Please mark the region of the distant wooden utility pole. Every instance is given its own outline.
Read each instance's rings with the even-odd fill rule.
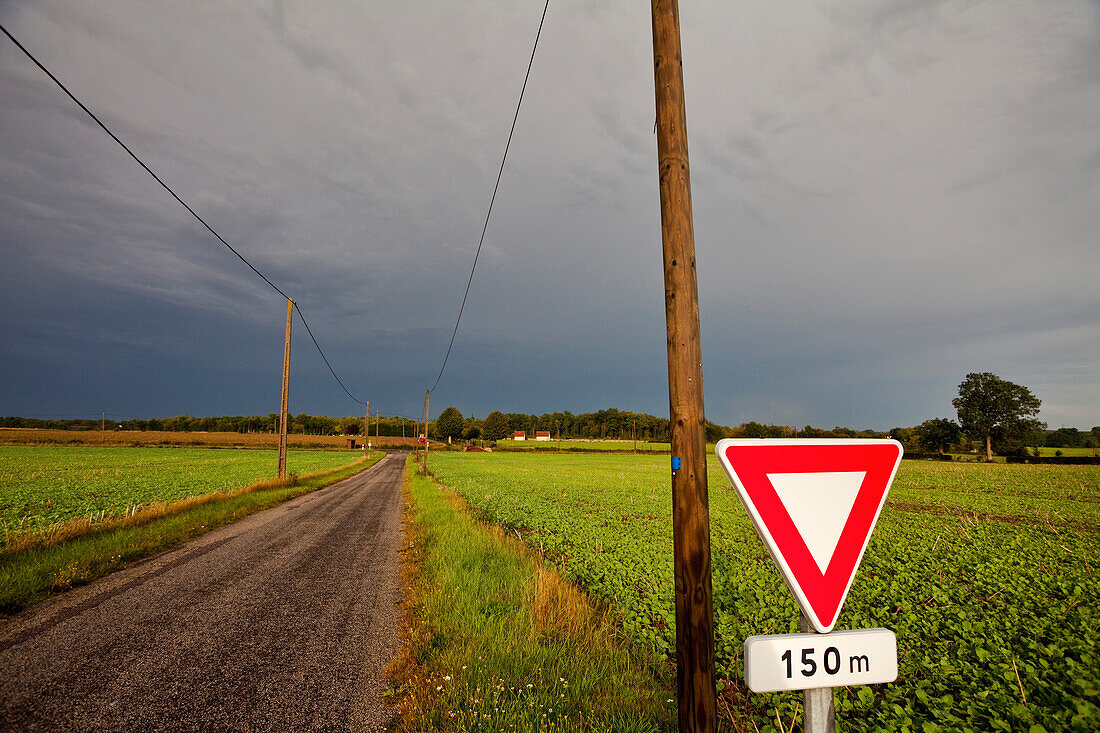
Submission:
[[[281,479],[286,477],[287,430],[288,416],[288,399],[291,337],[293,308],[293,300],[288,299],[284,351],[281,398],[279,447],[277,471],[277,477]]]
[[[365,408],[364,433],[363,431],[364,439],[364,450],[366,451],[369,437],[370,417],[369,400],[367,400],[365,404]]]
[[[424,474],[428,474],[428,431],[429,409],[429,404],[430,390],[427,390],[425,397],[424,430],[424,436],[425,440],[424,445],[423,470]]]
[[[677,693],[680,731],[711,732],[717,729],[714,657],[710,537],[698,297],[691,203],[678,5],[677,0],[651,0],[654,56],[656,113],[665,291],[670,410],[677,649]]]

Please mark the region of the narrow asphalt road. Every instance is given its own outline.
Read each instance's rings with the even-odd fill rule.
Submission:
[[[396,647],[401,593],[398,572],[402,538],[400,485],[404,462],[401,454],[390,454],[375,466],[351,478],[208,533],[187,544],[48,601],[0,623],[0,731],[377,731],[389,722],[394,712],[382,702],[383,672]]]

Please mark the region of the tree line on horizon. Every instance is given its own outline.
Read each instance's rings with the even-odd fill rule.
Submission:
[[[499,440],[512,437],[519,430],[533,436],[537,431],[549,431],[554,439],[608,439],[669,442],[669,418],[613,408],[578,414],[567,411],[540,414],[491,412],[486,418],[465,417],[454,407],[448,407],[436,419],[429,422],[429,434],[433,439]],[[253,416],[180,416],[105,422],[105,428],[113,430],[189,432],[276,433],[278,428],[278,413]],[[769,425],[753,421],[733,428],[708,421],[706,425],[707,440],[712,442],[728,437],[883,437],[885,433],[837,426],[831,429],[821,429],[808,426],[800,430],[789,426]],[[362,435],[364,416],[329,417],[300,413],[289,417],[288,432],[294,434],[335,435]],[[97,419],[50,420],[10,416],[0,418],[0,427],[72,430],[99,430],[103,423]],[[370,433],[387,437],[414,436],[416,428],[415,420],[399,417],[371,418]]]
[[[887,432],[836,426],[830,429],[765,424],[753,421],[732,427],[706,421],[706,438],[709,443],[725,438],[895,438],[909,451],[937,453],[953,450],[977,450],[984,447],[987,457],[1025,453],[1027,446],[1063,448],[1100,448],[1100,425],[1087,431],[1063,427],[1051,431],[1036,418],[1041,402],[1028,389],[988,373],[970,373],[959,386],[959,396],[952,401],[959,419],[933,418],[908,428],[896,427]],[[498,441],[521,431],[532,437],[537,431],[549,431],[553,439],[607,439],[669,442],[669,418],[611,408],[578,415],[568,411],[536,414],[492,412],[484,418],[465,417],[452,405],[429,423],[429,436],[435,439]],[[128,420],[108,423],[112,429],[147,431],[273,433],[278,430],[278,413],[261,416],[177,417]],[[331,435],[362,435],[364,416],[327,417],[301,413],[289,417],[288,432],[294,434]],[[0,416],[0,427],[75,430],[100,429],[101,419],[56,420]],[[389,437],[416,436],[417,422],[403,417],[371,418],[370,434]]]
[[[279,413],[269,413],[268,415],[246,416],[198,416],[182,415],[165,418],[133,419],[106,422],[106,429],[120,430],[187,432],[275,433],[278,429]],[[363,431],[364,416],[350,416],[337,418],[300,413],[288,416],[288,432],[294,434],[331,435],[360,435]],[[2,417],[0,427],[72,430],[100,430],[102,421],[98,419],[48,420],[18,417]],[[414,435],[414,421],[406,418],[372,418],[371,435],[375,433],[377,422],[383,436],[401,436],[403,428],[408,436]]]
[[[613,408],[578,414],[567,411],[540,414],[491,412],[486,418],[465,417],[454,406],[446,408],[435,420],[429,421],[429,435],[434,439],[495,441],[513,437],[514,432],[523,431],[531,437],[538,431],[548,431],[555,440],[636,440],[644,442],[669,442],[669,418]],[[180,416],[105,422],[106,429],[139,431],[273,433],[278,430],[278,413],[254,416]],[[808,425],[800,430],[794,427],[765,424],[753,421],[732,427],[706,421],[706,438],[710,442],[729,437],[769,438],[775,437],[885,437],[885,433],[837,426],[830,429],[814,428]],[[300,413],[289,417],[288,432],[292,434],[330,435],[362,435],[364,416],[329,417]],[[19,417],[0,417],[0,427],[72,430],[99,430],[103,422],[96,419],[49,420]],[[370,434],[386,437],[411,436],[416,434],[417,421],[399,417],[371,417]]]

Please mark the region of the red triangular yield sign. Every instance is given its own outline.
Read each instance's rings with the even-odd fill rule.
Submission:
[[[827,633],[833,629],[903,454],[901,444],[893,440],[835,439],[724,439],[716,445],[716,454],[801,608],[819,633]]]

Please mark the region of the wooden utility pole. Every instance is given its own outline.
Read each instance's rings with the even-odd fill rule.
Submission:
[[[288,299],[284,351],[281,398],[279,447],[277,471],[277,477],[281,479],[286,477],[287,430],[288,414],[288,398],[291,336],[293,307],[293,300]]]
[[[369,400],[367,400],[365,404],[365,411],[364,430],[363,434],[364,438],[364,446],[365,456],[367,453],[367,446],[369,438],[370,417]]]
[[[652,12],[657,133],[665,293],[670,409],[677,651],[677,693],[680,732],[717,730],[714,657],[710,538],[699,319],[679,22],[677,0],[651,0]]]
[[[423,472],[427,475],[428,469],[428,432],[429,410],[429,404],[430,390],[427,390],[425,397],[424,430],[424,436],[425,440],[424,445]]]

